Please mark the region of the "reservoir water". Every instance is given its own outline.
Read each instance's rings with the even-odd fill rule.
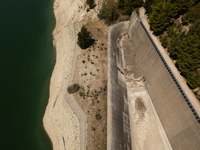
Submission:
[[[53,0],[0,0],[0,76],[0,150],[52,150],[52,146],[51,142],[43,128],[43,123],[42,121],[46,106],[48,102],[49,92],[49,84],[51,75],[55,61],[55,52],[53,48],[51,31],[52,32],[55,22],[53,12]]]

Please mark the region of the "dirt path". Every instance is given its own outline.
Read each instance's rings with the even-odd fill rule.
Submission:
[[[154,41],[156,45],[160,51],[168,65],[176,78],[182,88],[185,93],[196,110],[199,115],[200,115],[200,104],[198,100],[195,96],[193,92],[189,88],[186,83],[183,77],[182,77],[177,69],[174,64],[172,60],[167,53],[167,52],[162,46],[159,40],[153,33],[150,29],[150,27],[148,23],[148,18],[146,14],[145,15],[145,10],[143,7],[139,9],[140,14],[140,18],[142,21],[144,25],[149,33],[151,37]]]

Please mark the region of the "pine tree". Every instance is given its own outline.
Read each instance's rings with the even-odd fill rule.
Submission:
[[[85,49],[92,45],[94,43],[94,39],[92,39],[91,34],[84,25],[81,29],[81,30],[78,34],[78,40],[77,44],[81,47],[79,48]]]
[[[169,23],[167,20],[164,10],[164,6],[162,2],[161,2],[159,3],[158,3],[151,15],[149,22],[150,25],[152,30],[153,30],[155,34],[161,34],[166,27]]]

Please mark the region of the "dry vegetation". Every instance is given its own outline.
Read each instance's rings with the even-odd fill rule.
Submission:
[[[107,126],[106,122],[107,118],[107,33],[108,27],[105,26],[101,20],[95,19],[88,19],[81,23],[92,33],[92,38],[96,40],[95,44],[84,50],[80,50],[79,54],[77,57],[76,67],[74,75],[73,83],[77,83],[81,86],[78,92],[75,93],[74,96],[82,110],[84,111],[87,116],[87,145],[86,150],[106,150],[107,130]]]

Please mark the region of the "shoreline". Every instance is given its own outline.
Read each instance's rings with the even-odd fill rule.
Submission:
[[[53,5],[53,10],[54,14],[55,22],[54,30],[52,32],[53,48],[54,46],[56,56],[56,60],[54,68],[52,74],[50,82],[49,91],[49,98],[48,102],[43,119],[43,126],[45,130],[51,141],[54,150],[79,149],[84,149],[85,144],[86,126],[86,117],[83,111],[81,110],[73,96],[67,93],[67,87],[73,79],[73,71],[75,67],[76,58],[79,50],[76,46],[76,36],[79,29],[79,23],[82,19],[85,14],[84,8],[80,10],[79,6],[83,6],[85,4],[80,0],[71,0],[67,1],[61,0],[54,0]],[[69,10],[69,12],[66,11]]]

